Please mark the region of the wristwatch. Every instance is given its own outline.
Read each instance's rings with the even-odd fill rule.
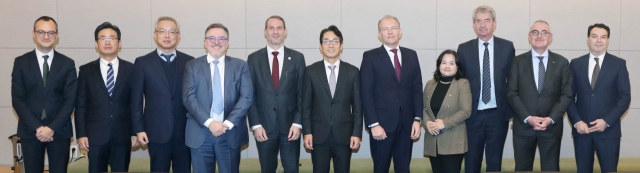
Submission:
[[[418,122],[418,123],[422,124],[422,119],[420,119],[416,118],[415,120],[414,118],[414,122]]]

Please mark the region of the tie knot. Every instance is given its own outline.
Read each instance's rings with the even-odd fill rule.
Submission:
[[[167,55],[165,54],[161,54],[161,56],[165,58],[167,61],[168,63],[170,59],[174,54]]]
[[[597,63],[599,62],[599,58],[597,57],[594,58]]]
[[[488,42],[486,42],[482,44],[486,47],[490,44]]]
[[[389,51],[391,51],[395,54],[397,54],[397,49],[392,49]]]
[[[108,63],[108,66],[111,67],[112,67],[112,63]]]
[[[537,57],[541,62],[544,58],[544,56],[537,56]]]
[[[280,53],[277,51],[273,51],[272,53],[274,56],[274,58],[278,56],[277,55]]]
[[[42,56],[46,61],[49,57],[49,55],[44,55]]]
[[[218,60],[214,60],[213,62],[216,66],[219,62]]]
[[[333,71],[336,67],[336,65],[329,65],[328,68]]]

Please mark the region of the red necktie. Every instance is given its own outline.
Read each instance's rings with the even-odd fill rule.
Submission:
[[[401,72],[402,67],[401,67],[397,53],[397,49],[393,49],[391,50],[394,54],[394,63],[395,71],[397,78],[398,82],[400,82]]]
[[[280,53],[276,51],[272,52],[273,56],[274,56],[272,66],[272,78],[274,85],[275,89],[278,89],[279,83],[279,62],[277,58],[277,55]]]

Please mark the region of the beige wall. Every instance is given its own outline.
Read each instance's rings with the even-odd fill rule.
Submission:
[[[2,0],[0,8],[0,54],[4,60],[0,67],[0,138],[16,133],[17,119],[11,105],[10,86],[10,75],[14,58],[35,48],[31,34],[33,21],[41,15],[53,16],[59,23],[60,41],[57,50],[73,58],[78,66],[99,58],[94,49],[93,30],[105,20],[121,27],[123,48],[119,57],[133,62],[136,57],[152,51],[155,47],[152,37],[154,23],[158,16],[171,16],[177,19],[181,26],[181,42],[178,49],[194,56],[204,55],[203,40],[204,29],[211,23],[218,22],[225,24],[230,29],[230,46],[229,55],[245,59],[248,54],[266,45],[263,35],[264,21],[268,16],[275,14],[283,16],[287,23],[289,35],[285,45],[306,54],[307,65],[321,59],[318,40],[320,30],[332,24],[337,25],[342,31],[345,38],[343,60],[359,67],[363,51],[382,45],[377,39],[377,20],[387,13],[397,16],[401,22],[404,37],[401,41],[401,45],[417,51],[421,61],[423,80],[429,79],[435,69],[434,65],[437,54],[445,49],[456,49],[458,44],[474,38],[471,19],[472,10],[479,5],[492,5],[497,12],[497,26],[496,35],[514,41],[517,55],[528,51],[527,34],[528,28],[533,21],[543,19],[549,22],[555,37],[550,49],[570,59],[586,54],[588,50],[585,43],[587,26],[597,22],[605,23],[611,27],[611,40],[609,52],[626,59],[631,75],[632,88],[640,86],[640,79],[634,75],[640,73],[640,69],[633,67],[640,63],[640,48],[640,12],[638,8],[640,1],[632,0],[485,0],[479,1],[457,0],[410,0],[402,1],[362,0],[248,0],[242,1],[196,0],[175,1],[163,0],[122,0],[100,1],[70,0]],[[640,151],[637,147],[640,116],[640,103],[634,100],[640,96],[635,90],[632,94],[633,99],[628,113],[623,120],[622,157],[640,157]],[[565,126],[560,157],[573,157],[573,146],[569,126]],[[0,143],[0,165],[11,164],[11,146],[8,140]],[[361,150],[352,157],[370,158],[368,140],[365,136]],[[257,150],[252,139],[249,148],[243,151],[242,157],[257,158]],[[511,132],[506,143],[504,157],[513,157]],[[422,140],[414,144],[413,157],[422,157]],[[147,150],[136,150],[133,157],[147,157]],[[302,152],[301,157],[309,158],[310,154]]]

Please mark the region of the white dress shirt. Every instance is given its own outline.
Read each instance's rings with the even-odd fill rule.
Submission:
[[[481,100],[483,99],[479,99],[478,103],[478,107],[477,110],[482,110],[496,108],[497,106],[495,90],[496,86],[495,84],[494,71],[494,37],[492,36],[490,40],[486,43],[488,43],[487,48],[489,52],[489,58],[491,86],[490,93],[491,98],[489,102],[486,104]],[[479,66],[481,70],[479,74],[480,74],[480,86],[484,86],[483,85],[483,73],[482,68],[483,70],[484,49],[485,51],[484,41],[480,39],[476,39],[478,40],[479,60]],[[482,93],[482,87],[480,89],[480,93]],[[482,94],[479,96],[482,97]]]
[[[590,84],[591,84],[592,78],[593,73],[595,65],[596,65],[595,58],[595,54],[594,56],[591,52],[590,55],[588,65],[588,76]],[[605,57],[605,54],[601,54],[603,55],[598,56],[599,60],[598,65],[599,63],[600,68],[602,68],[602,63]]]
[[[119,58],[117,57],[110,62],[102,58],[99,58],[100,69],[103,80],[105,84],[106,87],[107,83],[107,75],[109,67],[108,64],[111,63],[114,71],[113,82],[115,87],[115,85],[118,73],[119,62]]]
[[[212,121],[222,122],[228,126],[230,131],[234,126],[234,124],[227,120],[224,120],[224,108],[223,111],[219,114],[217,114],[212,111],[210,111],[210,118],[205,121],[204,125],[208,128]],[[225,87],[225,79],[224,81],[225,75],[225,61],[226,55],[223,55],[222,57],[217,60],[219,61],[217,65],[217,66],[219,70],[221,85],[221,91],[223,103],[224,105],[225,91],[224,93]],[[209,63],[210,67],[210,71],[211,75],[210,78],[212,78],[212,86],[213,84],[213,77],[215,73],[215,65],[213,62],[215,59],[209,54],[207,54],[207,62]]]
[[[337,80],[338,79],[338,75],[339,71],[340,60],[338,60],[334,63],[336,64],[331,64],[325,60],[323,60],[326,72],[328,82],[330,80],[331,70],[329,67],[331,65],[335,65],[336,67],[335,66],[334,71],[336,79]],[[335,82],[337,83],[337,81]]]
[[[38,63],[40,68],[41,74],[42,76],[43,74],[43,66],[44,60],[43,55],[47,55],[49,56],[47,60],[48,66],[49,64],[49,69],[51,69],[52,59],[53,59],[54,51],[53,49],[47,53],[46,54],[42,52],[36,48],[35,51],[37,58]]]

